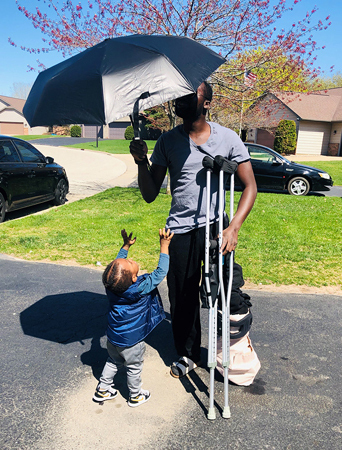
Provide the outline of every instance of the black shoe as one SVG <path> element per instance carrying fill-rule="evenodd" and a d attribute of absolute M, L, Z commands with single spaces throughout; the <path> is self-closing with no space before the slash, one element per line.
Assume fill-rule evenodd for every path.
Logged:
<path fill-rule="evenodd" d="M 151 396 L 149 391 L 141 389 L 141 390 L 140 394 L 135 397 L 130 397 L 128 401 L 128 406 L 132 407 L 136 407 L 141 405 L 149 400 Z"/>
<path fill-rule="evenodd" d="M 97 402 L 101 402 L 115 398 L 118 394 L 117 390 L 115 389 L 113 384 L 112 386 L 110 386 L 108 390 L 101 390 L 97 388 L 95 392 L 93 397 L 93 401 Z"/>
<path fill-rule="evenodd" d="M 196 363 L 189 358 L 184 356 L 183 356 L 176 362 L 172 363 L 170 372 L 171 376 L 175 377 L 176 378 L 180 378 L 184 376 L 190 372 L 192 370 L 201 365 L 201 361 L 196 362 Z"/>

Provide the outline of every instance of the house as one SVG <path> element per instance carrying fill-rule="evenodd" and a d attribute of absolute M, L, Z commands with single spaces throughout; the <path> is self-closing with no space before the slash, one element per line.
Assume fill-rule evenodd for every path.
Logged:
<path fill-rule="evenodd" d="M 82 125 L 82 137 L 91 138 L 96 138 L 96 132 L 99 138 L 108 139 L 124 139 L 125 130 L 131 123 L 130 118 L 127 116 L 114 122 L 107 125 L 95 126 L 97 125 Z"/>
<path fill-rule="evenodd" d="M 26 101 L 27 100 L 10 97 L 0 95 L 0 134 L 9 135 L 31 135 L 29 134 L 40 135 L 49 132 L 49 127 L 30 127 L 23 114 L 23 108 Z M 82 125 L 82 137 L 92 138 L 96 139 L 96 132 L 99 138 L 108 139 L 124 139 L 125 130 L 131 123 L 130 118 L 127 116 L 107 125 L 98 126 L 92 125 Z M 142 118 L 141 119 L 140 129 L 142 138 L 147 139 L 157 139 L 160 134 L 160 130 L 148 130 L 145 126 L 146 119 Z"/>
<path fill-rule="evenodd" d="M 323 91 L 319 91 L 308 94 L 304 93 L 295 93 L 268 94 L 258 101 L 257 105 L 258 111 L 263 110 L 268 112 L 263 119 L 259 120 L 258 128 L 248 130 L 248 134 L 247 141 L 253 142 L 273 148 L 274 134 L 267 131 L 267 128 L 275 130 L 275 127 L 268 127 L 271 121 L 276 124 L 283 119 L 295 121 L 297 130 L 297 143 L 296 154 L 314 154 L 336 156 L 342 156 L 341 144 L 342 132 L 342 88 L 334 88 Z"/>
<path fill-rule="evenodd" d="M 127 127 L 131 125 L 130 117 L 126 116 L 113 122 L 107 125 L 82 125 L 82 137 L 92 138 L 96 139 L 96 133 L 98 133 L 98 138 L 109 139 L 125 139 L 125 132 Z M 142 116 L 140 116 L 139 121 L 139 125 L 140 135 L 142 139 L 149 139 L 156 140 L 161 135 L 161 131 L 157 129 L 150 129 L 146 127 L 146 119 Z"/>
<path fill-rule="evenodd" d="M 48 127 L 37 127 L 31 128 L 28 124 L 23 114 L 23 108 L 26 100 L 0 95 L 0 134 L 9 135 L 18 135 L 39 134 L 43 134 L 48 131 Z"/>

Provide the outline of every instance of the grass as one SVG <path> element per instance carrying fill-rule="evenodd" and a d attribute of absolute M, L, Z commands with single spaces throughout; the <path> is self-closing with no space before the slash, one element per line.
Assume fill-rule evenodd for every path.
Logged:
<path fill-rule="evenodd" d="M 39 139 L 52 138 L 57 137 L 59 136 L 45 135 L 16 135 L 18 136 L 14 136 L 14 137 L 27 141 Z"/>
<path fill-rule="evenodd" d="M 168 214 L 171 198 L 162 192 L 150 206 L 143 201 L 138 189 L 116 187 L 86 199 L 49 210 L 48 212 L 5 223 L 0 226 L 0 252 L 13 255 L 24 259 L 59 262 L 71 261 L 83 265 L 94 265 L 100 261 L 103 267 L 114 258 L 122 244 L 120 231 L 123 227 L 137 235 L 137 242 L 130 251 L 130 256 L 140 264 L 141 269 L 153 270 L 157 263 L 159 252 L 158 229 L 164 226 Z M 254 283 L 293 284 L 315 286 L 341 285 L 342 248 L 341 233 L 342 199 L 333 197 L 295 197 L 287 195 L 259 193 L 254 208 L 240 231 L 236 259 L 243 266 L 245 278 Z M 236 205 L 240 195 L 236 192 Z"/>
<path fill-rule="evenodd" d="M 341 186 L 342 184 L 342 159 L 341 157 L 341 161 L 301 161 L 303 162 L 296 161 L 300 164 L 301 164 L 317 168 L 322 170 L 328 173 L 332 177 L 334 184 L 334 185 Z"/>
<path fill-rule="evenodd" d="M 98 147 L 96 147 L 96 142 L 90 142 L 81 144 L 77 144 L 69 145 L 68 147 L 85 149 L 101 151 L 110 153 L 115 154 L 129 154 L 129 141 L 122 139 L 115 140 L 98 140 Z M 156 141 L 154 140 L 146 140 L 147 145 L 150 152 L 154 148 Z"/>

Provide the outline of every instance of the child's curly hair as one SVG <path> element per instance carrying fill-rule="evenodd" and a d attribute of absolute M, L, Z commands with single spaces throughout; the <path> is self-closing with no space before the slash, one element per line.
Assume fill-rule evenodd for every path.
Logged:
<path fill-rule="evenodd" d="M 132 284 L 132 276 L 130 271 L 123 269 L 122 265 L 116 259 L 107 266 L 104 272 L 102 277 L 102 281 L 105 287 L 112 292 L 118 295 L 120 295 L 128 289 Z"/>

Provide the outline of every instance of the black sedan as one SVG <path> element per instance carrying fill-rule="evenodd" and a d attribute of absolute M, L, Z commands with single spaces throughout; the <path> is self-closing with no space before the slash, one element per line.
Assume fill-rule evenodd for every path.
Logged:
<path fill-rule="evenodd" d="M 258 189 L 263 190 L 288 191 L 291 195 L 306 195 L 311 191 L 328 191 L 333 184 L 330 175 L 322 170 L 292 162 L 287 159 L 270 148 L 256 144 L 250 143 L 245 143 L 250 155 L 253 169 Z M 237 180 L 237 187 L 239 184 L 239 180 Z"/>
<path fill-rule="evenodd" d="M 68 179 L 64 168 L 56 163 L 52 157 L 46 157 L 28 142 L 13 137 L 0 135 L 0 222 L 4 222 L 5 214 L 9 212 L 49 201 L 53 201 L 55 205 L 60 205 L 65 203 L 66 197 L 69 187 Z"/>

